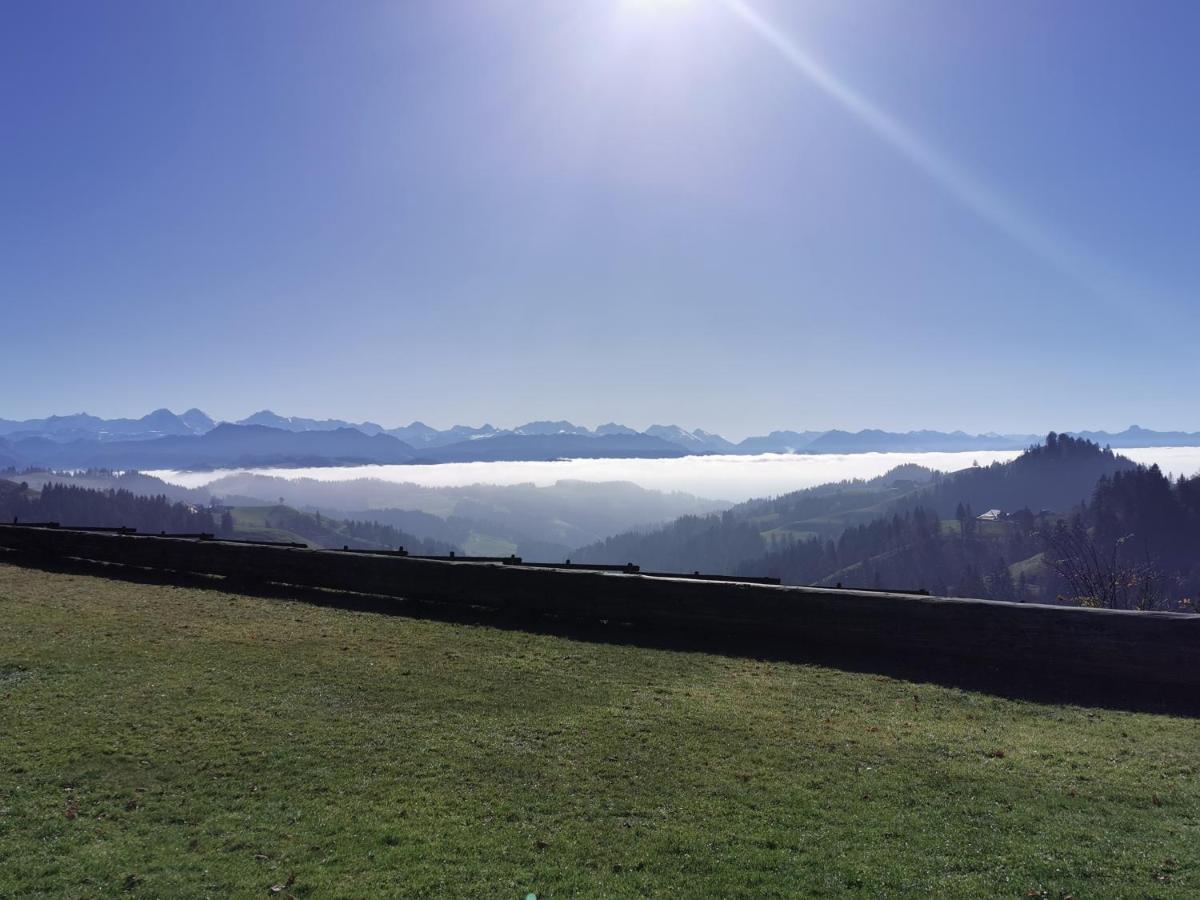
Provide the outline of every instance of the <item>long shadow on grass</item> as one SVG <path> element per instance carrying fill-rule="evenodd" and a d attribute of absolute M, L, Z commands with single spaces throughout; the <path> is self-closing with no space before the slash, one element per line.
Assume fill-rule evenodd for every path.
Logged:
<path fill-rule="evenodd" d="M 1200 718 L 1200 691 L 1182 687 L 1128 683 L 1084 677 L 1055 668 L 1052 661 L 1040 668 L 943 657 L 860 650 L 819 644 L 795 638 L 779 639 L 734 632 L 671 631 L 630 623 L 583 621 L 557 617 L 515 615 L 490 608 L 420 601 L 300 586 L 255 582 L 235 582 L 226 578 L 71 559 L 52 559 L 0 550 L 0 561 L 51 572 L 93 575 L 140 584 L 171 585 L 285 601 L 297 601 L 325 607 L 557 636 L 575 640 L 678 652 L 695 652 L 826 667 L 919 683 L 935 684 L 1017 700 L 1054 704 L 1065 704 Z"/>

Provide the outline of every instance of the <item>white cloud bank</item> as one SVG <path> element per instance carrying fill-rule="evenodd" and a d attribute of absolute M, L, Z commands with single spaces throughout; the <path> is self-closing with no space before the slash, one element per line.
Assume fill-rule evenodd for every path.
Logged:
<path fill-rule="evenodd" d="M 925 453 L 783 454 L 697 456 L 672 459 L 584 459 L 543 461 L 450 463 L 435 465 L 399 465 L 303 468 L 272 468 L 185 472 L 169 470 L 146 472 L 170 483 L 195 488 L 237 471 L 291 479 L 308 478 L 323 481 L 343 481 L 366 478 L 431 487 L 453 487 L 481 484 L 506 485 L 528 483 L 544 486 L 564 480 L 595 482 L 629 481 L 651 490 L 684 491 L 701 497 L 736 502 L 752 498 L 779 494 L 829 482 L 878 476 L 901 464 L 913 463 L 946 472 L 1016 458 L 1018 450 Z M 1140 463 L 1158 463 L 1168 473 L 1191 475 L 1200 470 L 1200 447 L 1144 448 L 1118 451 Z"/>

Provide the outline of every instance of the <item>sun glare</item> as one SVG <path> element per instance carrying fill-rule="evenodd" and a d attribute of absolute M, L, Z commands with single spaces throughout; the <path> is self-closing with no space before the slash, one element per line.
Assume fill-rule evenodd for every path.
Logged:
<path fill-rule="evenodd" d="M 623 7 L 640 13 L 656 13 L 668 11 L 689 5 L 695 0 L 620 0 Z"/>

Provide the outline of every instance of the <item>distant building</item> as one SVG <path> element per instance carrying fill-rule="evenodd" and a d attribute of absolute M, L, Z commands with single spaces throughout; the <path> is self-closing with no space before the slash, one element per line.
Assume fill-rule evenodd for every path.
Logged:
<path fill-rule="evenodd" d="M 1004 513 L 998 509 L 991 509 L 977 517 L 977 521 L 992 522 L 999 521 L 1005 518 Z"/>

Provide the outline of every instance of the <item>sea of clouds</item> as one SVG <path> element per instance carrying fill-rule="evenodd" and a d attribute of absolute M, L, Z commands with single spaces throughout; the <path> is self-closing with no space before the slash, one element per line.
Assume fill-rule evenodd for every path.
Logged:
<path fill-rule="evenodd" d="M 435 465 L 390 465 L 300 468 L 270 468 L 185 472 L 170 470 L 146 472 L 171 483 L 195 489 L 236 471 L 285 478 L 309 478 L 324 481 L 340 481 L 367 478 L 432 487 L 453 487 L 480 484 L 507 485 L 529 483 L 543 486 L 566 480 L 597 482 L 629 481 L 648 489 L 686 492 L 702 497 L 737 502 L 754 497 L 769 496 L 836 481 L 873 478 L 907 462 L 946 472 L 1015 458 L 1019 451 L 973 451 L 967 452 L 901 453 L 716 455 L 665 459 L 580 459 L 544 461 L 450 463 Z M 1190 475 L 1200 471 L 1200 447 L 1133 448 L 1118 451 L 1138 462 L 1159 465 L 1166 473 Z"/>

